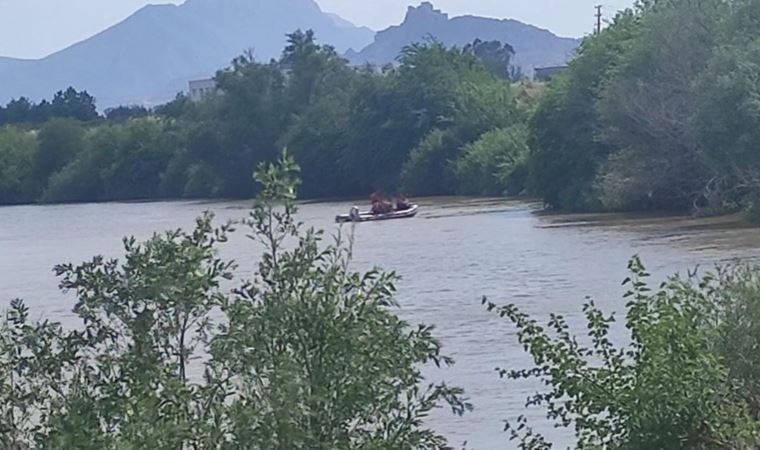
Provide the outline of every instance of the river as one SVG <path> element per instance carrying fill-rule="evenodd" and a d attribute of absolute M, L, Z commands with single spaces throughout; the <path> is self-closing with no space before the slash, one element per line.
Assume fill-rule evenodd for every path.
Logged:
<path fill-rule="evenodd" d="M 581 307 L 588 295 L 607 311 L 623 311 L 621 281 L 627 276 L 626 263 L 633 254 L 640 254 L 655 281 L 693 267 L 760 257 L 760 230 L 743 225 L 736 218 L 698 219 L 675 216 L 578 215 L 568 216 L 538 213 L 536 205 L 517 201 L 447 198 L 421 201 L 421 214 L 415 219 L 361 224 L 356 227 L 355 268 L 365 268 L 375 265 L 398 272 L 403 278 L 399 285 L 400 315 L 412 323 L 435 324 L 446 353 L 457 359 L 454 368 L 426 371 L 432 381 L 442 380 L 465 388 L 476 410 L 460 418 L 441 411 L 430 419 L 431 426 L 449 436 L 453 446 L 468 441 L 468 449 L 514 449 L 503 432 L 503 420 L 524 414 L 525 397 L 535 392 L 535 386 L 501 381 L 494 368 L 522 368 L 529 362 L 515 338 L 512 326 L 482 308 L 480 300 L 484 295 L 496 303 L 516 303 L 528 312 L 544 319 L 552 312 L 565 315 L 572 324 L 582 325 Z M 81 262 L 97 254 L 121 256 L 121 237 L 131 234 L 143 240 L 156 231 L 192 226 L 194 218 L 206 210 L 214 211 L 220 221 L 242 218 L 251 202 L 160 202 L 8 207 L 0 208 L 0 302 L 22 297 L 30 307 L 34 318 L 44 317 L 73 326 L 72 298 L 59 292 L 51 267 L 60 262 Z M 300 218 L 308 225 L 335 232 L 334 215 L 348 211 L 348 203 L 302 204 Z M 254 265 L 258 251 L 239 232 L 222 250 L 222 256 L 240 261 L 240 276 L 245 276 Z M 540 409 L 528 412 L 541 430 L 563 447 L 571 443 L 571 434 L 542 425 Z M 617 329 L 618 338 L 623 341 L 626 335 Z"/>

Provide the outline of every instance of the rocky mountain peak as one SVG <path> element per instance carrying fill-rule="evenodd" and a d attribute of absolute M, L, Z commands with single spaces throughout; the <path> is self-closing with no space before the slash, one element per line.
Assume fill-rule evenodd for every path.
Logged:
<path fill-rule="evenodd" d="M 408 24 L 420 24 L 436 22 L 446 22 L 449 18 L 448 14 L 445 13 L 438 9 L 436 9 L 432 3 L 426 1 L 422 3 L 417 7 L 411 6 L 408 8 L 404 22 Z"/>

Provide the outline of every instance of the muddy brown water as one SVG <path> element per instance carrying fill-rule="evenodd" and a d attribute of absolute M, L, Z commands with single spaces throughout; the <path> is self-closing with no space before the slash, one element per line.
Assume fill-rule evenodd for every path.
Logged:
<path fill-rule="evenodd" d="M 410 322 L 436 325 L 446 353 L 456 358 L 456 366 L 442 370 L 425 369 L 430 381 L 442 380 L 465 388 L 476 410 L 460 418 L 439 410 L 429 420 L 430 425 L 448 436 L 454 446 L 467 441 L 469 449 L 514 449 L 503 432 L 503 421 L 524 413 L 525 398 L 535 392 L 537 386 L 529 383 L 511 383 L 499 379 L 496 368 L 524 368 L 530 362 L 516 341 L 514 330 L 508 323 L 483 309 L 480 299 L 484 296 L 497 303 L 515 303 L 536 317 L 545 318 L 551 313 L 562 314 L 583 333 L 581 307 L 589 296 L 606 311 L 622 311 L 626 263 L 633 254 L 641 255 L 655 282 L 701 265 L 704 269 L 738 260 L 753 260 L 760 257 L 760 231 L 733 216 L 703 219 L 680 216 L 624 215 L 558 215 L 539 213 L 537 204 L 497 199 L 442 198 L 421 200 L 421 213 L 414 219 L 361 224 L 356 227 L 355 268 L 377 265 L 398 272 L 403 278 L 398 287 L 399 313 Z M 6 303 L 15 298 L 24 298 L 35 317 L 52 319 L 74 327 L 77 322 L 71 312 L 73 298 L 60 292 L 51 267 L 60 262 L 81 262 L 97 254 L 121 256 L 121 237 L 131 234 L 142 240 L 156 231 L 192 226 L 194 218 L 206 210 L 213 210 L 221 220 L 242 218 L 251 202 L 160 202 L 8 207 L 0 208 L 0 301 Z M 300 217 L 307 225 L 335 232 L 334 215 L 348 211 L 349 203 L 312 203 L 302 205 Z M 239 275 L 244 278 L 254 266 L 259 250 L 238 233 L 222 250 L 222 256 L 240 261 Z M 562 448 L 572 443 L 572 434 L 545 424 L 542 410 L 526 411 L 536 426 Z M 619 342 L 627 339 L 622 329 L 614 330 Z"/>

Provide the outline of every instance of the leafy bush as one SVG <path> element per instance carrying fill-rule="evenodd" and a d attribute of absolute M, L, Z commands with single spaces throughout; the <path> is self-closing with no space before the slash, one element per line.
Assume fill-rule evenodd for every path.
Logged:
<path fill-rule="evenodd" d="M 522 123 L 506 128 L 495 129 L 484 134 L 476 141 L 465 146 L 460 157 L 455 163 L 455 168 L 460 192 L 469 195 L 495 195 L 506 194 L 517 195 L 524 189 L 526 161 L 529 151 L 527 143 L 528 135 L 527 129 Z"/>
<path fill-rule="evenodd" d="M 148 199 L 160 196 L 162 176 L 166 171 L 175 148 L 182 144 L 182 135 L 154 118 L 134 119 L 125 123 L 104 125 L 88 132 L 82 142 L 82 148 L 70 163 L 50 177 L 47 189 L 43 193 L 41 200 L 46 202 L 73 201 L 80 201 Z"/>
<path fill-rule="evenodd" d="M 32 183 L 32 159 L 36 151 L 37 142 L 33 134 L 10 126 L 0 127 L 0 204 L 22 203 L 33 200 Z"/>
<path fill-rule="evenodd" d="M 591 188 L 599 167 L 614 149 L 600 140 L 598 135 L 601 119 L 597 106 L 601 88 L 608 74 L 614 73 L 638 32 L 639 24 L 631 11 L 620 13 L 612 25 L 599 35 L 584 40 L 575 58 L 570 63 L 566 72 L 554 79 L 540 98 L 539 103 L 529 121 L 530 134 L 529 187 L 531 193 L 541 197 L 547 205 L 559 209 L 586 210 L 597 209 L 598 205 Z"/>
<path fill-rule="evenodd" d="M 616 320 L 589 303 L 584 308 L 588 329 L 587 337 L 575 337 L 564 317 L 552 315 L 546 329 L 513 305 L 500 307 L 488 303 L 488 307 L 517 326 L 519 341 L 533 358 L 535 366 L 527 370 L 503 370 L 501 376 L 513 379 L 536 378 L 550 389 L 529 399 L 527 404 L 547 407 L 549 418 L 559 426 L 574 427 L 579 448 L 648 449 L 722 449 L 755 448 L 760 442 L 757 402 L 757 373 L 760 368 L 748 349 L 760 340 L 755 322 L 760 296 L 757 268 L 720 271 L 718 276 L 708 275 L 700 279 L 671 278 L 656 292 L 651 292 L 646 283 L 647 273 L 636 257 L 629 265 L 632 275 L 626 282 L 629 287 L 625 326 L 630 332 L 630 344 L 614 345 L 609 336 Z M 523 417 L 511 426 L 511 435 L 525 449 L 550 448 L 550 444 L 530 428 Z"/>
<path fill-rule="evenodd" d="M 452 194 L 454 190 L 454 180 L 449 161 L 456 157 L 462 144 L 454 132 L 435 129 L 422 140 L 419 145 L 412 150 L 407 161 L 402 168 L 401 185 L 404 191 L 414 195 Z"/>
<path fill-rule="evenodd" d="M 40 192 L 44 191 L 49 177 L 64 167 L 74 159 L 79 151 L 83 148 L 84 136 L 84 129 L 80 123 L 71 119 L 53 119 L 45 124 L 39 131 L 37 150 L 33 157 L 33 172 Z"/>

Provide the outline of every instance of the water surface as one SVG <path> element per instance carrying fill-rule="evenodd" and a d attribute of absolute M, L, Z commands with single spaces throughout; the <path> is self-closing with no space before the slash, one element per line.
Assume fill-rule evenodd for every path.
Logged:
<path fill-rule="evenodd" d="M 504 420 L 524 413 L 525 397 L 535 392 L 535 386 L 501 381 L 494 368 L 521 368 L 529 364 L 509 324 L 481 308 L 482 295 L 498 303 L 516 303 L 529 313 L 545 318 L 552 312 L 565 315 L 572 323 L 581 324 L 581 308 L 588 295 L 606 310 L 621 311 L 627 260 L 639 253 L 656 280 L 698 266 L 760 257 L 760 230 L 745 226 L 734 217 L 695 220 L 689 217 L 605 215 L 549 215 L 537 212 L 536 204 L 498 200 L 449 198 L 422 201 L 421 213 L 416 219 L 359 224 L 356 229 L 355 268 L 377 265 L 397 271 L 403 278 L 399 286 L 400 314 L 410 321 L 437 325 L 446 352 L 458 361 L 455 367 L 440 371 L 426 370 L 432 380 L 442 380 L 464 387 L 477 410 L 460 418 L 440 411 L 430 422 L 457 445 L 467 440 L 470 449 L 514 449 L 502 432 Z M 151 203 L 0 207 L 0 302 L 22 297 L 32 309 L 33 317 L 46 317 L 72 326 L 77 323 L 71 312 L 74 299 L 59 292 L 51 268 L 61 262 L 81 262 L 97 254 L 121 256 L 121 237 L 131 234 L 142 240 L 156 231 L 192 226 L 194 218 L 206 210 L 213 210 L 221 220 L 242 218 L 251 202 L 166 202 Z M 308 225 L 335 231 L 334 216 L 349 210 L 348 203 L 304 204 L 299 217 Z M 254 265 L 259 251 L 239 233 L 223 249 L 222 256 L 240 261 L 239 275 L 245 277 Z M 572 441 L 567 433 L 544 426 L 537 427 L 565 446 Z M 534 410 L 527 415 L 540 421 L 543 412 Z"/>

